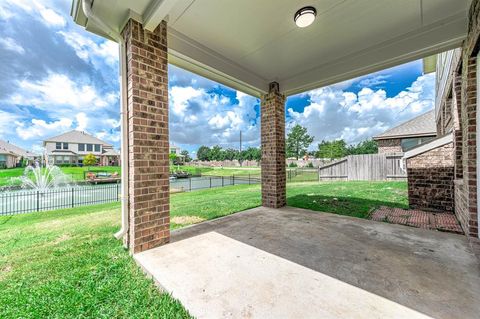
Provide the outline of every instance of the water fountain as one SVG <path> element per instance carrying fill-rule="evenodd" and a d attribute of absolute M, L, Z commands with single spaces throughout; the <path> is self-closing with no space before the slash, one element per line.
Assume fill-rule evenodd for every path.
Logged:
<path fill-rule="evenodd" d="M 72 178 L 61 171 L 61 169 L 57 166 L 47 164 L 45 168 L 43 168 L 37 163 L 34 165 L 30 165 L 26 167 L 22 176 L 17 178 L 20 182 L 22 188 L 27 189 L 38 190 L 43 191 L 54 188 L 69 186 L 73 184 Z"/>

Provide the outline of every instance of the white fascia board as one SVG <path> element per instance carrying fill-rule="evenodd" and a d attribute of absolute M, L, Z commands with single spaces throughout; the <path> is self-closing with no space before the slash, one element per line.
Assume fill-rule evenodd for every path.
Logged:
<path fill-rule="evenodd" d="M 429 151 L 453 142 L 453 133 L 450 133 L 440 138 L 433 140 L 430 142 L 420 146 L 408 151 L 404 153 L 403 159 L 407 159 Z"/>

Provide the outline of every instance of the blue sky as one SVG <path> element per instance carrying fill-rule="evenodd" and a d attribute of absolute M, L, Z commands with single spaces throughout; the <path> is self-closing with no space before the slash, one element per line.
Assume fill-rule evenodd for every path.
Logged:
<path fill-rule="evenodd" d="M 73 129 L 84 130 L 118 147 L 120 138 L 119 113 L 118 56 L 117 45 L 87 32 L 73 23 L 69 15 L 70 1 L 41 0 L 1 0 L 0 5 L 0 71 L 3 76 L 0 86 L 0 138 L 26 148 L 40 152 L 42 139 Z M 422 61 L 415 61 L 407 64 L 341 83 L 289 97 L 286 104 L 287 130 L 297 123 L 307 127 L 310 134 L 315 137 L 313 148 L 319 141 L 343 138 L 349 143 L 357 143 L 434 107 L 434 74 L 422 75 Z M 238 147 L 239 131 L 243 132 L 244 146 L 258 146 L 260 141 L 259 100 L 173 66 L 169 68 L 170 120 L 170 141 L 193 153 L 201 145 L 220 145 L 224 147 Z"/>

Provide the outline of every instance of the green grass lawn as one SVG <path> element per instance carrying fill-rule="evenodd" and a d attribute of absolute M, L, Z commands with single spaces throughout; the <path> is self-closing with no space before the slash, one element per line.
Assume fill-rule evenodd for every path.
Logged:
<path fill-rule="evenodd" d="M 112 236 L 120 226 L 120 205 L 116 203 L 55 211 L 0 217 L 0 306 L 0 318 L 170 318 L 189 318 L 188 314 L 179 303 L 166 294 L 159 293 L 152 281 L 146 278 L 123 248 L 121 243 Z M 330 182 L 326 183 L 290 183 L 287 188 L 287 205 L 358 217 L 366 217 L 369 211 L 380 205 L 407 207 L 406 182 Z M 172 228 L 177 228 L 194 223 L 223 216 L 260 205 L 260 185 L 239 185 L 227 187 L 171 195 L 171 212 Z"/>

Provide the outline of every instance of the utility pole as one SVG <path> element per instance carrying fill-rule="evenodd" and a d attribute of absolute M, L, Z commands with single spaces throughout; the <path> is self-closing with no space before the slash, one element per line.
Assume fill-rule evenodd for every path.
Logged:
<path fill-rule="evenodd" d="M 242 165 L 242 161 L 241 157 L 242 149 L 242 132 L 240 129 L 240 133 L 239 144 L 240 142 L 239 150 L 240 154 L 239 155 L 239 161 L 241 167 Z"/>

